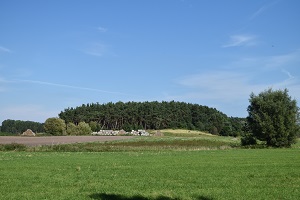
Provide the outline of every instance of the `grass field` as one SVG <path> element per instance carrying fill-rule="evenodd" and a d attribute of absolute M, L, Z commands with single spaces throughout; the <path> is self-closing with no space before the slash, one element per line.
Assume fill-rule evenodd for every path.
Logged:
<path fill-rule="evenodd" d="M 110 152 L 0 152 L 0 175 L 1 179 L 0 190 L 0 199 L 90 199 L 139 200 L 148 200 L 152 199 L 159 200 L 190 199 L 202 200 L 217 199 L 299 199 L 300 193 L 300 148 L 292 149 L 240 149 L 222 150 L 188 151 Z"/>
<path fill-rule="evenodd" d="M 185 200 L 250 199 L 299 199 L 300 193 L 300 141 L 290 149 L 240 149 L 238 138 L 214 136 L 203 132 L 170 129 L 162 131 L 164 137 L 138 137 L 124 141 L 98 142 L 31 147 L 17 144 L 4 145 L 0 146 L 0 199 L 83 199 L 114 200 Z"/>

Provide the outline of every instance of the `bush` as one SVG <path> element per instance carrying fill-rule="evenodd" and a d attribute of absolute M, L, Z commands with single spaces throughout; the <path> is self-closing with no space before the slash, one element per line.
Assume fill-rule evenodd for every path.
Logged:
<path fill-rule="evenodd" d="M 16 143 L 12 143 L 10 144 L 6 144 L 0 145 L 0 150 L 3 151 L 25 151 L 27 147 L 26 146 L 26 145 Z"/>
<path fill-rule="evenodd" d="M 66 131 L 66 126 L 65 121 L 59 118 L 48 118 L 45 122 L 44 129 L 45 127 L 45 132 L 53 135 L 65 135 Z"/>
<path fill-rule="evenodd" d="M 91 127 L 89 126 L 90 125 L 84 122 L 80 122 L 78 125 L 78 129 L 80 134 L 83 135 L 87 135 L 92 133 Z"/>
<path fill-rule="evenodd" d="M 257 144 L 257 141 L 252 134 L 248 133 L 249 134 L 245 134 L 241 139 L 241 144 L 242 146 L 255 145 Z"/>
<path fill-rule="evenodd" d="M 67 134 L 70 135 L 87 135 L 92 133 L 92 130 L 90 126 L 88 126 L 90 125 L 84 122 L 80 122 L 77 126 L 73 123 L 71 122 L 67 124 Z"/>
<path fill-rule="evenodd" d="M 79 135 L 78 129 L 76 125 L 74 123 L 70 122 L 69 122 L 66 127 L 67 127 L 67 130 L 66 131 L 68 135 Z"/>

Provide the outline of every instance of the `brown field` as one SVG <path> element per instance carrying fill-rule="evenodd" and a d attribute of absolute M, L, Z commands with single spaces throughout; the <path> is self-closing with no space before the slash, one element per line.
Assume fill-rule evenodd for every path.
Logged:
<path fill-rule="evenodd" d="M 7 144 L 16 143 L 23 144 L 29 146 L 49 145 L 62 144 L 74 143 L 93 142 L 98 141 L 102 142 L 107 141 L 120 140 L 129 139 L 133 137 L 134 136 L 57 136 L 37 137 L 32 137 L 12 136 L 0 136 L 0 144 Z"/>

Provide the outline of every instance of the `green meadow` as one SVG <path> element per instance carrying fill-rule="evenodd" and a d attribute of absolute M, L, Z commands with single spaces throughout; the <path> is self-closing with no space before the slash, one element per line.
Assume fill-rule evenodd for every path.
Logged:
<path fill-rule="evenodd" d="M 189 133 L 183 137 L 183 135 L 158 137 L 139 137 L 125 141 L 63 145 L 48 147 L 25 148 L 20 151 L 0 151 L 0 199 L 78 199 L 121 200 L 202 200 L 227 199 L 299 199 L 300 193 L 300 153 L 299 142 L 290 149 L 242 149 L 236 146 L 238 142 L 234 138 L 203 135 L 196 133 Z"/>

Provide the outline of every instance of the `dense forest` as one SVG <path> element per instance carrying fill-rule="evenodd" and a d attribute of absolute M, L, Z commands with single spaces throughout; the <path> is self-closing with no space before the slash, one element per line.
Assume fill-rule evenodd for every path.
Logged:
<path fill-rule="evenodd" d="M 102 129 L 120 130 L 123 129 L 127 131 L 139 129 L 154 129 L 156 130 L 168 128 L 182 128 L 186 129 L 206 131 L 216 135 L 235 136 L 240 135 L 246 119 L 229 117 L 216 109 L 201 105 L 182 102 L 177 102 L 173 101 L 169 102 L 164 101 L 160 102 L 155 101 L 153 102 L 131 102 L 123 103 L 123 102 L 100 104 L 98 103 L 84 104 L 75 108 L 67 108 L 59 114 L 59 117 L 67 123 L 71 122 L 75 124 L 79 124 L 79 122 L 84 122 L 89 123 L 94 131 Z"/>
<path fill-rule="evenodd" d="M 2 132 L 14 134 L 20 134 L 27 130 L 27 129 L 31 129 L 33 132 L 38 133 L 44 132 L 44 128 L 43 123 L 36 122 L 30 121 L 15 120 L 7 119 L 2 122 L 2 125 L 0 131 Z"/>

